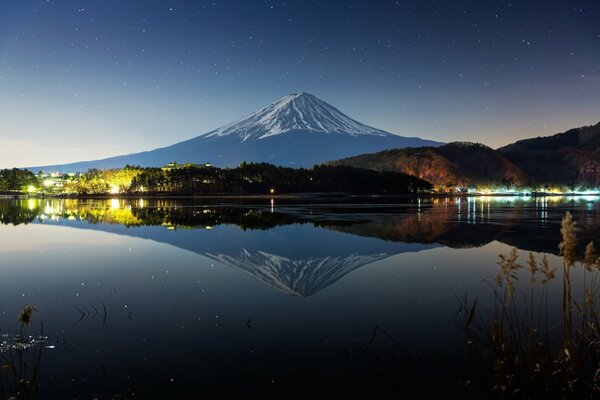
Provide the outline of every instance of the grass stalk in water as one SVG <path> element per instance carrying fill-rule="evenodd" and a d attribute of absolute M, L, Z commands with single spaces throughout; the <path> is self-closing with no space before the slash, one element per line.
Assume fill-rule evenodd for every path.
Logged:
<path fill-rule="evenodd" d="M 27 305 L 21 312 L 18 318 L 20 325 L 20 329 L 19 334 L 15 335 L 6 334 L 2 336 L 2 340 L 0 348 L 0 360 L 1 364 L 0 373 L 0 400 L 26 400 L 38 398 L 39 376 L 40 364 L 44 340 L 43 333 L 43 324 L 41 324 L 41 332 L 39 336 L 35 336 L 27 333 L 32 321 L 34 311 L 37 311 L 34 307 Z"/>
<path fill-rule="evenodd" d="M 531 398 L 595 398 L 600 396 L 600 311 L 597 303 L 600 262 L 593 243 L 588 244 L 583 255 L 578 254 L 578 227 L 571 214 L 567 213 L 563 219 L 561 227 L 562 240 L 559 245 L 559 253 L 562 260 L 560 279 L 560 303 L 553 302 L 549 295 L 551 286 L 557 279 L 557 269 L 551 266 L 546 256 L 538 259 L 530 252 L 526 267 L 518 263 L 519 257 L 515 248 L 508 254 L 499 256 L 499 271 L 492 286 L 493 301 L 488 312 L 477 305 L 477 301 L 469 301 L 466 296 L 462 299 L 457 321 L 466 334 L 470 365 L 464 385 L 466 397 Z M 518 281 L 527 272 L 529 276 L 527 283 Z M 558 308 L 552 312 L 552 304 L 557 304 Z"/>

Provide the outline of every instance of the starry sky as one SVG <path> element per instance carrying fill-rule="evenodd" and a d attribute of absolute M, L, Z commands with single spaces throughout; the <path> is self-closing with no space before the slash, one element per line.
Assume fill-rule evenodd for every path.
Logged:
<path fill-rule="evenodd" d="M 63 163 L 147 150 L 188 139 L 242 117 L 287 94 L 302 91 L 312 93 L 357 120 L 397 134 L 444 141 L 469 140 L 497 147 L 521 138 L 550 134 L 600 121 L 600 4 L 597 0 L 447 1 L 418 0 L 410 1 L 216 1 L 134 0 L 129 1 L 21 0 L 0 0 L 0 167 Z"/>

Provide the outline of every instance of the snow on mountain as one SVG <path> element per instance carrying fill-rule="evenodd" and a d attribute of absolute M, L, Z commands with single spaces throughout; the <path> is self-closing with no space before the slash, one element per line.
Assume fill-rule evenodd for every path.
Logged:
<path fill-rule="evenodd" d="M 390 133 L 363 124 L 347 116 L 331 105 L 308 93 L 302 92 L 288 95 L 238 121 L 233 122 L 206 134 L 206 137 L 237 135 L 244 141 L 251 138 L 256 139 L 262 139 L 287 132 L 300 130 L 316 133 L 340 133 L 355 136 L 361 135 L 390 136 Z"/>
<path fill-rule="evenodd" d="M 436 147 L 443 143 L 412 137 L 402 137 L 366 125 L 347 116 L 331 105 L 308 93 L 296 93 L 284 97 L 246 117 L 200 136 L 165 147 L 154 150 L 97 160 L 58 165 L 27 167 L 32 170 L 71 172 L 84 171 L 91 168 L 120 168 L 128 164 L 149 167 L 160 167 L 171 162 L 201 164 L 208 163 L 222 167 L 234 167 L 243 162 L 266 162 L 278 165 L 294 167 L 307 167 L 333 160 L 395 148 L 431 146 Z"/>

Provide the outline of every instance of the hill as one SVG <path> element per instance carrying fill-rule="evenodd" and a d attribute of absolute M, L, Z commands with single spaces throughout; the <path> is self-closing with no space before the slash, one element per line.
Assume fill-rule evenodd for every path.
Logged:
<path fill-rule="evenodd" d="M 350 166 L 381 171 L 393 171 L 413 175 L 430 182 L 439 189 L 475 186 L 498 185 L 527 185 L 530 181 L 529 177 L 519 168 L 492 149 L 481 144 L 462 142 L 455 142 L 439 147 L 410 148 L 389 150 L 347 158 L 327 163 L 328 165 L 343 166 Z"/>
<path fill-rule="evenodd" d="M 541 185 L 549 185 L 558 184 L 567 186 L 574 189 L 578 186 L 593 187 L 600 187 L 600 122 L 599 124 L 569 130 L 565 132 L 550 136 L 521 140 L 498 149 L 498 153 L 519 167 Z"/>

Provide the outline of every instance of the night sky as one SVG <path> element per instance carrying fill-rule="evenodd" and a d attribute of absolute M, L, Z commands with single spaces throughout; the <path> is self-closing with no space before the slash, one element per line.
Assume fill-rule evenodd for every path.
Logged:
<path fill-rule="evenodd" d="M 312 93 L 359 121 L 397 134 L 445 141 L 462 140 L 477 141 L 496 147 L 521 138 L 549 134 L 600 121 L 600 1 L 421 1 L 139 1 L 0 0 L 0 167 L 62 163 L 146 150 L 194 137 L 246 115 L 287 94 L 300 91 Z"/>

